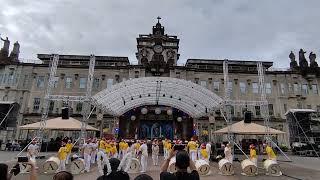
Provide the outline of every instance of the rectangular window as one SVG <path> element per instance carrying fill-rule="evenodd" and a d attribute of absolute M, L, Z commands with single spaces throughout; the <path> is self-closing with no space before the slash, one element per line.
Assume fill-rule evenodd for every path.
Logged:
<path fill-rule="evenodd" d="M 259 91 L 258 83 L 252 83 L 252 92 L 256 94 L 260 92 Z"/>
<path fill-rule="evenodd" d="M 140 71 L 139 73 L 139 71 L 135 71 L 135 78 L 139 78 Z"/>
<path fill-rule="evenodd" d="M 233 91 L 233 84 L 230 80 L 227 85 L 228 85 L 228 90 L 230 93 L 231 95 Z"/>
<path fill-rule="evenodd" d="M 97 89 L 99 88 L 100 84 L 100 79 L 98 78 L 94 78 L 93 85 L 94 88 Z"/>
<path fill-rule="evenodd" d="M 82 89 L 86 88 L 87 78 L 81 77 L 79 81 L 79 88 Z"/>
<path fill-rule="evenodd" d="M 232 118 L 233 117 L 235 113 L 234 106 L 230 106 L 231 114 Z"/>
<path fill-rule="evenodd" d="M 312 87 L 313 94 L 318 94 L 318 91 L 317 84 L 313 84 Z"/>
<path fill-rule="evenodd" d="M 260 110 L 260 106 L 255 106 L 255 112 L 256 116 L 260 116 L 261 114 Z"/>
<path fill-rule="evenodd" d="M 39 88 L 43 88 L 44 86 L 44 78 L 45 80 L 44 76 L 38 76 L 37 81 L 37 87 Z"/>
<path fill-rule="evenodd" d="M 307 95 L 308 93 L 308 85 L 307 84 L 303 84 L 302 87 L 302 93 L 303 95 Z"/>
<path fill-rule="evenodd" d="M 40 107 L 40 98 L 34 98 L 33 109 L 33 111 L 38 111 Z"/>
<path fill-rule="evenodd" d="M 207 82 L 205 81 L 200 81 L 200 85 L 204 87 L 207 87 Z"/>
<path fill-rule="evenodd" d="M 246 92 L 246 83 L 242 82 L 239 83 L 240 88 L 240 92 L 243 94 L 247 93 Z"/>
<path fill-rule="evenodd" d="M 300 93 L 299 84 L 298 83 L 294 83 L 293 87 L 294 91 L 295 94 L 299 94 Z"/>
<path fill-rule="evenodd" d="M 280 86 L 280 92 L 283 96 L 285 93 L 285 84 L 281 83 Z"/>
<path fill-rule="evenodd" d="M 213 82 L 213 87 L 214 91 L 219 91 L 220 82 Z"/>
<path fill-rule="evenodd" d="M 57 88 L 58 86 L 59 77 L 54 77 L 53 88 Z"/>
<path fill-rule="evenodd" d="M 54 109 L 54 101 L 50 101 L 49 106 L 49 110 L 51 113 Z"/>
<path fill-rule="evenodd" d="M 113 79 L 107 79 L 107 89 L 111 88 L 113 84 Z"/>
<path fill-rule="evenodd" d="M 67 89 L 72 88 L 72 78 L 70 77 L 66 77 L 65 82 L 65 86 Z"/>
<path fill-rule="evenodd" d="M 82 103 L 77 103 L 76 107 L 76 111 L 79 112 L 83 111 L 82 110 Z"/>
<path fill-rule="evenodd" d="M 273 104 L 268 104 L 269 114 L 271 116 L 275 115 L 274 114 Z"/>
<path fill-rule="evenodd" d="M 271 83 L 266 83 L 265 86 L 266 92 L 267 94 L 271 94 L 272 92 Z"/>

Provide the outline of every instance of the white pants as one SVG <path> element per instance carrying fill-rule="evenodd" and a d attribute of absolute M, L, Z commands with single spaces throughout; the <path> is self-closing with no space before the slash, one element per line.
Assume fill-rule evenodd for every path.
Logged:
<path fill-rule="evenodd" d="M 253 162 L 257 167 L 257 158 L 251 158 L 250 161 Z"/>
<path fill-rule="evenodd" d="M 226 159 L 231 163 L 233 163 L 233 156 L 231 155 L 227 156 L 225 156 L 225 160 Z"/>
<path fill-rule="evenodd" d="M 164 150 L 164 159 L 168 158 L 167 157 L 167 151 L 164 147 L 163 152 Z"/>
<path fill-rule="evenodd" d="M 127 149 L 123 150 L 121 150 L 119 154 L 119 158 L 123 159 L 122 158 L 126 155 L 124 154 L 127 154 Z"/>
<path fill-rule="evenodd" d="M 189 154 L 190 152 L 190 157 L 193 162 L 195 162 L 197 159 L 197 151 L 195 150 L 190 150 Z"/>
<path fill-rule="evenodd" d="M 141 156 L 141 172 L 146 172 L 147 164 L 147 162 L 148 156 L 142 155 Z"/>
<path fill-rule="evenodd" d="M 90 170 L 91 159 L 91 155 L 89 154 L 84 153 L 84 159 L 85 167 L 85 171 L 89 172 Z"/>
<path fill-rule="evenodd" d="M 91 163 L 94 164 L 95 163 L 97 151 L 95 150 L 96 151 L 92 151 L 91 156 Z"/>
<path fill-rule="evenodd" d="M 66 162 L 66 160 L 60 160 L 60 162 L 59 166 L 57 170 L 57 172 L 64 171 L 66 170 L 65 164 Z"/>
<path fill-rule="evenodd" d="M 116 153 L 111 157 L 115 158 L 118 158 L 118 153 Z"/>
<path fill-rule="evenodd" d="M 102 174 L 103 176 L 103 167 L 107 159 L 107 157 L 103 150 L 99 150 L 97 154 L 97 162 L 98 170 L 101 176 Z"/>
<path fill-rule="evenodd" d="M 71 153 L 68 153 L 66 159 L 66 163 L 64 164 L 68 164 L 69 162 L 70 157 Z"/>
<path fill-rule="evenodd" d="M 158 154 L 152 154 L 153 165 L 157 166 L 158 164 Z"/>

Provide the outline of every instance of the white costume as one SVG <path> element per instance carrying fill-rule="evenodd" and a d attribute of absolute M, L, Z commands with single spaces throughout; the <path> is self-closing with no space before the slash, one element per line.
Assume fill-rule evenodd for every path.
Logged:
<path fill-rule="evenodd" d="M 97 151 L 98 143 L 94 143 L 92 142 L 88 144 L 92 147 L 91 158 L 91 163 L 94 164 L 96 159 Z"/>
<path fill-rule="evenodd" d="M 146 143 L 144 143 L 140 146 L 139 150 L 141 153 L 141 171 L 142 173 L 146 172 L 147 165 L 148 153 L 147 147 Z"/>
<path fill-rule="evenodd" d="M 226 159 L 230 162 L 233 163 L 233 157 L 232 153 L 231 148 L 230 149 L 227 145 L 224 150 L 225 158 Z"/>
<path fill-rule="evenodd" d="M 159 149 L 159 145 L 157 144 L 152 144 L 152 155 L 153 165 L 157 166 L 158 164 Z"/>
<path fill-rule="evenodd" d="M 101 176 L 102 174 L 103 176 L 103 168 L 104 164 L 108 161 L 108 159 L 105 153 L 105 149 L 101 148 L 99 148 L 97 154 L 97 162 L 98 170 Z"/>
<path fill-rule="evenodd" d="M 131 147 L 129 147 L 127 152 L 123 157 L 118 167 L 118 171 L 122 169 L 126 172 L 128 172 L 131 165 L 132 159 L 135 155 L 135 150 L 133 149 L 135 149 L 134 145 L 131 145 Z"/>
<path fill-rule="evenodd" d="M 29 145 L 27 151 L 28 149 L 27 157 L 28 155 L 29 160 L 35 163 L 36 161 L 36 154 L 38 153 L 38 149 L 39 149 L 38 145 L 34 144 L 31 144 Z"/>
<path fill-rule="evenodd" d="M 206 150 L 208 154 L 208 163 L 210 159 L 211 149 L 211 144 L 208 142 L 206 145 Z"/>
<path fill-rule="evenodd" d="M 90 171 L 91 157 L 92 148 L 90 144 L 84 143 L 82 147 L 83 147 L 84 157 L 85 168 L 84 170 L 88 172 Z"/>

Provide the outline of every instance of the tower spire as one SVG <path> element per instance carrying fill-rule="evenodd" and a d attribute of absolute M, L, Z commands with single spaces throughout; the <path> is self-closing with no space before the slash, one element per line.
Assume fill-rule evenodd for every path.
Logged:
<path fill-rule="evenodd" d="M 161 17 L 159 15 L 157 18 L 159 24 L 161 22 L 159 22 L 161 18 Z"/>

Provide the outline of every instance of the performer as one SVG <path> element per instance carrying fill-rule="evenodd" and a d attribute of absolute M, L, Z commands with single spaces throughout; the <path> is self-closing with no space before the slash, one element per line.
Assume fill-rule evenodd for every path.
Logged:
<path fill-rule="evenodd" d="M 141 156 L 141 171 L 139 172 L 144 173 L 145 173 L 147 168 L 148 151 L 147 145 L 145 140 L 141 141 L 142 145 L 139 148 L 139 153 Z"/>
<path fill-rule="evenodd" d="M 254 144 L 251 144 L 250 147 L 250 159 L 257 167 L 257 155 Z"/>
<path fill-rule="evenodd" d="M 66 170 L 65 163 L 66 165 L 66 161 L 68 154 L 68 147 L 67 149 L 66 144 L 63 140 L 61 143 L 61 146 L 58 152 L 57 158 L 58 157 L 60 161 L 60 162 L 59 166 L 57 170 L 57 172 L 64 171 Z M 68 142 L 69 144 L 70 139 Z"/>
<path fill-rule="evenodd" d="M 188 143 L 187 146 L 189 150 L 189 154 L 190 158 L 193 162 L 197 159 L 197 149 L 198 147 L 196 143 L 192 137 L 191 139 Z"/>
<path fill-rule="evenodd" d="M 206 144 L 203 143 L 201 146 L 200 152 L 199 155 L 200 155 L 199 158 L 200 159 L 207 161 L 209 164 L 208 156 L 209 158 L 208 153 L 206 149 Z"/>
<path fill-rule="evenodd" d="M 134 146 L 135 148 L 135 155 L 138 156 L 140 147 L 141 145 L 139 140 L 137 140 L 134 145 L 136 146 Z"/>
<path fill-rule="evenodd" d="M 94 164 L 95 162 L 98 149 L 96 148 L 98 148 L 98 144 L 96 138 L 94 138 L 90 144 L 91 148 L 92 146 L 91 159 L 91 164 Z"/>
<path fill-rule="evenodd" d="M 155 138 L 152 144 L 152 155 L 153 165 L 157 166 L 158 164 L 159 149 L 158 140 L 156 139 Z"/>
<path fill-rule="evenodd" d="M 172 148 L 171 140 L 169 139 L 168 138 L 166 145 L 166 149 L 167 157 L 168 157 L 170 152 Z"/>
<path fill-rule="evenodd" d="M 83 147 L 82 145 L 84 155 L 84 159 L 85 167 L 84 171 L 90 172 L 91 157 L 92 149 L 91 144 L 90 146 L 91 140 L 92 139 L 88 139 L 87 142 L 84 142 Z"/>
<path fill-rule="evenodd" d="M 125 154 L 123 150 L 124 144 L 125 144 L 124 139 L 120 139 L 122 140 L 119 142 L 119 159 L 122 159 Z"/>
<path fill-rule="evenodd" d="M 120 171 L 122 169 L 126 172 L 128 172 L 131 165 L 132 159 L 134 156 L 135 158 L 135 145 L 133 142 L 133 145 L 132 143 L 130 147 L 129 147 L 127 152 L 122 159 L 118 167 L 118 171 Z"/>
<path fill-rule="evenodd" d="M 224 150 L 225 158 L 226 159 L 231 163 L 233 163 L 233 157 L 232 152 L 231 145 L 232 144 L 228 143 L 225 148 Z"/>
<path fill-rule="evenodd" d="M 66 145 L 65 146 L 67 150 L 66 164 L 68 164 L 70 157 L 73 146 L 73 145 L 70 139 L 69 139 Z"/>
<path fill-rule="evenodd" d="M 110 157 L 117 158 L 118 158 L 118 153 L 115 140 L 112 140 L 111 145 L 110 153 Z"/>
<path fill-rule="evenodd" d="M 164 138 L 166 139 L 162 140 L 163 149 L 164 155 L 164 160 L 166 160 L 166 159 L 168 155 L 168 154 L 166 150 L 167 142 L 167 138 Z"/>
<path fill-rule="evenodd" d="M 105 161 L 106 163 L 107 157 L 105 153 L 106 147 L 106 142 L 104 136 L 99 142 L 98 140 L 99 147 L 98 145 L 97 161 L 98 170 L 101 176 L 102 174 L 103 176 L 103 168 L 102 161 L 104 165 Z"/>
<path fill-rule="evenodd" d="M 28 153 L 27 151 L 27 156 L 29 159 L 31 161 L 35 163 L 36 163 L 36 156 L 39 151 L 39 148 L 37 144 L 36 145 L 36 140 L 34 140 L 36 139 L 32 140 L 31 144 L 30 144 L 27 149 Z"/>
<path fill-rule="evenodd" d="M 266 152 L 268 157 L 266 157 L 270 160 L 277 161 L 277 158 L 271 146 L 270 142 L 268 142 L 266 148 Z"/>
<path fill-rule="evenodd" d="M 207 142 L 206 146 L 206 150 L 208 154 L 208 161 L 207 159 L 208 163 L 210 161 L 211 149 L 211 143 L 209 142 Z"/>
<path fill-rule="evenodd" d="M 111 141 L 109 140 L 107 140 L 105 146 L 105 152 L 108 159 L 111 158 L 111 150 L 112 146 L 111 145 Z"/>

